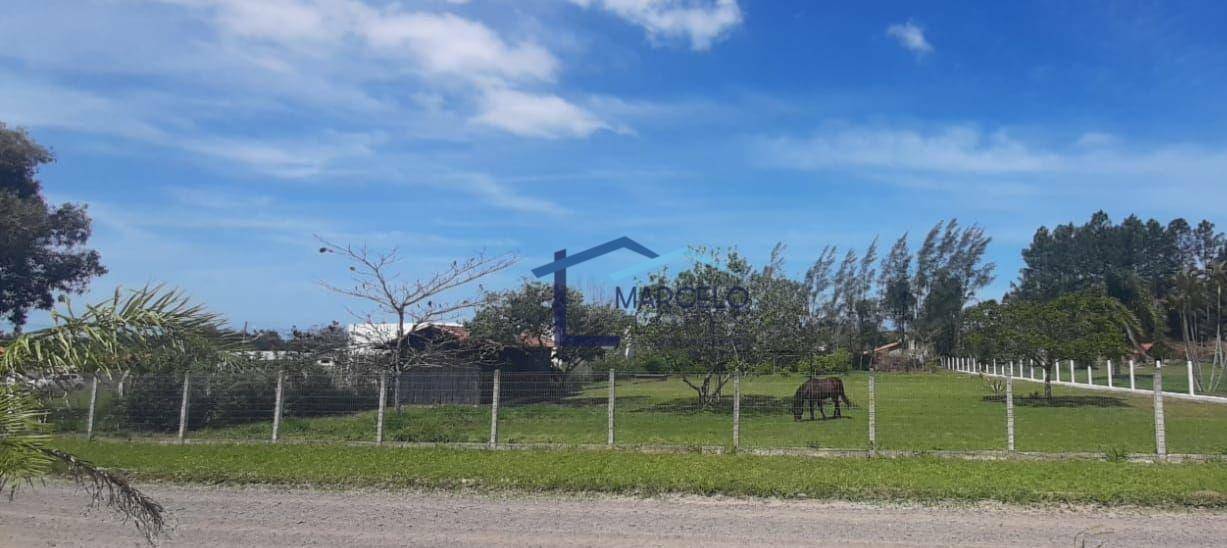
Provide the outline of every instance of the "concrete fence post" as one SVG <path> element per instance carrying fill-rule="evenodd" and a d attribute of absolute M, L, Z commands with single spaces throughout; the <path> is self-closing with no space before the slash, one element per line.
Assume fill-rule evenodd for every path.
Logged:
<path fill-rule="evenodd" d="M 116 388 L 116 392 L 119 397 L 123 398 L 125 394 L 125 385 L 126 381 L 131 374 L 131 370 L 125 370 L 121 375 L 117 383 Z"/>
<path fill-rule="evenodd" d="M 1087 374 L 1087 385 L 1093 385 L 1093 365 L 1088 364 L 1086 368 Z"/>
<path fill-rule="evenodd" d="M 1055 373 L 1055 377 L 1054 382 L 1059 383 L 1061 382 L 1060 368 L 1060 364 L 1059 360 L 1054 360 L 1053 369 Z"/>
<path fill-rule="evenodd" d="M 1155 370 L 1152 383 L 1153 384 L 1156 448 L 1156 454 L 1160 460 L 1164 460 L 1167 454 L 1165 421 L 1163 401 L 1162 378 L 1162 362 L 1157 360 L 1155 366 Z"/>
<path fill-rule="evenodd" d="M 615 370 L 611 368 L 608 373 L 608 422 L 607 445 L 612 449 L 615 445 L 615 421 L 616 375 Z"/>
<path fill-rule="evenodd" d="M 379 378 L 379 392 L 377 418 L 376 445 L 382 445 L 384 438 L 384 423 L 387 399 L 387 375 L 386 370 L 381 370 Z"/>
<path fill-rule="evenodd" d="M 1075 364 L 1074 360 L 1070 359 L 1069 362 L 1070 384 L 1076 384 L 1076 375 Z"/>
<path fill-rule="evenodd" d="M 1011 376 L 1006 379 L 1007 441 L 1007 450 L 1012 454 L 1015 450 L 1015 416 L 1013 394 L 1013 377 Z"/>
<path fill-rule="evenodd" d="M 995 375 L 999 375 L 999 368 L 997 362 L 997 361 L 994 357 L 992 360 L 992 374 Z"/>
<path fill-rule="evenodd" d="M 91 383 L 89 406 L 87 420 L 87 425 L 86 440 L 92 440 L 94 431 L 96 406 L 98 389 L 98 378 L 97 374 L 94 374 Z"/>
<path fill-rule="evenodd" d="M 869 370 L 868 387 L 868 426 L 869 446 L 870 456 L 877 456 L 876 429 L 876 376 L 873 369 Z"/>
<path fill-rule="evenodd" d="M 188 417 L 189 399 L 190 384 L 191 376 L 189 371 L 184 374 L 184 379 L 180 410 L 178 436 L 178 440 L 182 443 L 185 437 L 187 426 Z"/>
<path fill-rule="evenodd" d="M 740 444 L 740 414 L 741 392 L 741 371 L 735 371 L 733 381 L 734 394 L 733 405 L 733 448 L 735 452 L 738 449 Z"/>
<path fill-rule="evenodd" d="M 283 387 L 284 375 L 283 370 L 279 369 L 276 374 L 275 397 L 275 402 L 271 440 L 275 444 L 279 438 L 279 431 L 282 418 L 283 406 Z"/>
<path fill-rule="evenodd" d="M 1028 361 L 1029 369 L 1029 377 L 1031 380 L 1035 380 L 1035 372 L 1034 361 L 1029 359 Z"/>
<path fill-rule="evenodd" d="M 1113 369 L 1111 360 L 1106 360 L 1107 374 L 1107 384 L 1109 388 L 1113 388 Z"/>
<path fill-rule="evenodd" d="M 1188 393 L 1191 397 L 1195 395 L 1195 386 L 1193 366 L 1191 360 L 1187 360 L 1186 364 L 1188 387 Z"/>
<path fill-rule="evenodd" d="M 1135 362 L 1131 359 L 1129 362 L 1129 372 L 1130 386 L 1130 390 L 1136 390 L 1135 366 Z"/>
<path fill-rule="evenodd" d="M 490 449 L 496 449 L 498 442 L 498 425 L 499 403 L 501 388 L 501 369 L 496 369 L 494 373 L 493 382 L 491 408 L 491 419 L 489 445 Z"/>

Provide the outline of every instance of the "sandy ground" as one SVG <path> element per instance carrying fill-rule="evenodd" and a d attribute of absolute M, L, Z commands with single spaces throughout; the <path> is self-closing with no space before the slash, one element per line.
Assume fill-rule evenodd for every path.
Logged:
<path fill-rule="evenodd" d="M 500 495 L 402 491 L 322 491 L 291 489 L 151 485 L 144 487 L 171 511 L 175 527 L 163 544 L 167 546 L 387 546 L 422 545 L 543 546 L 835 545 L 840 546 L 1078 546 L 1085 537 L 1087 546 L 1221 546 L 1227 543 L 1227 514 L 1201 511 L 1169 512 L 1124 509 L 1062 508 L 1024 508 L 998 505 L 923 506 L 683 497 L 653 498 Z M 102 509 L 86 514 L 76 488 L 55 482 L 44 487 L 20 492 L 14 501 L 0 501 L 0 546 L 141 546 L 143 542 L 131 525 L 119 522 Z"/>

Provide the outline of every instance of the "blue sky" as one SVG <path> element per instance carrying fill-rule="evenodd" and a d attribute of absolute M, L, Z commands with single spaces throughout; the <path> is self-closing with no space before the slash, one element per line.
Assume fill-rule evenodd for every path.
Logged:
<path fill-rule="evenodd" d="M 788 245 L 788 266 L 802 272 L 826 243 L 863 249 L 876 234 L 887 244 L 905 230 L 917 241 L 935 221 L 951 217 L 986 227 L 999 276 L 983 297 L 998 297 L 1017 276 L 1020 252 L 1037 226 L 1084 220 L 1098 208 L 1112 214 L 1221 220 L 1227 169 L 1227 50 L 1223 33 L 1227 6 L 1217 2 L 1040 2 L 852 3 L 772 0 L 524 0 L 388 2 L 348 0 L 9 1 L 0 23 L 0 121 L 27 127 L 59 156 L 41 175 L 50 199 L 87 202 L 96 224 L 93 241 L 112 273 L 94 283 L 94 295 L 156 281 L 182 288 L 239 324 L 279 328 L 341 320 L 366 310 L 320 289 L 319 281 L 344 281 L 344 266 L 318 252 L 314 237 L 402 249 L 405 277 L 413 278 L 476 250 L 520 253 L 521 265 L 486 282 L 491 288 L 512 285 L 559 248 L 582 249 L 625 234 L 660 252 L 690 244 L 733 245 L 760 262 L 778 240 Z M 615 258 L 571 275 L 582 280 L 625 263 Z"/>

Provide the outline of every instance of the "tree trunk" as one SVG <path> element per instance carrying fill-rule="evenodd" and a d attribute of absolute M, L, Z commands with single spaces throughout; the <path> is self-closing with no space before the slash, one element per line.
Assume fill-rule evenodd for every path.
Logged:
<path fill-rule="evenodd" d="M 1046 364 L 1045 365 L 1044 396 L 1048 404 L 1052 404 L 1052 389 L 1053 367 L 1052 362 L 1048 360 L 1045 360 Z"/>

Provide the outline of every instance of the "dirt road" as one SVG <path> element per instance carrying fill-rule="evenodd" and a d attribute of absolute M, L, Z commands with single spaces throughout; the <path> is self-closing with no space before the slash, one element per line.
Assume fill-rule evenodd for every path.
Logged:
<path fill-rule="evenodd" d="M 145 487 L 172 512 L 176 526 L 165 546 L 385 546 L 408 545 L 555 546 L 815 545 L 852 546 L 888 545 L 901 546 L 1075 546 L 1079 533 L 1092 532 L 1085 546 L 1220 546 L 1227 537 L 1227 513 L 1078 509 L 1031 509 L 994 505 L 963 507 L 876 505 L 827 502 L 716 499 L 693 497 L 656 498 L 509 496 L 395 491 L 321 491 L 262 488 L 215 488 L 154 485 Z M 119 523 L 100 510 L 83 516 L 83 505 L 74 488 L 56 482 L 36 490 L 24 490 L 14 502 L 0 501 L 0 546 L 140 546 L 142 541 L 130 524 Z"/>

